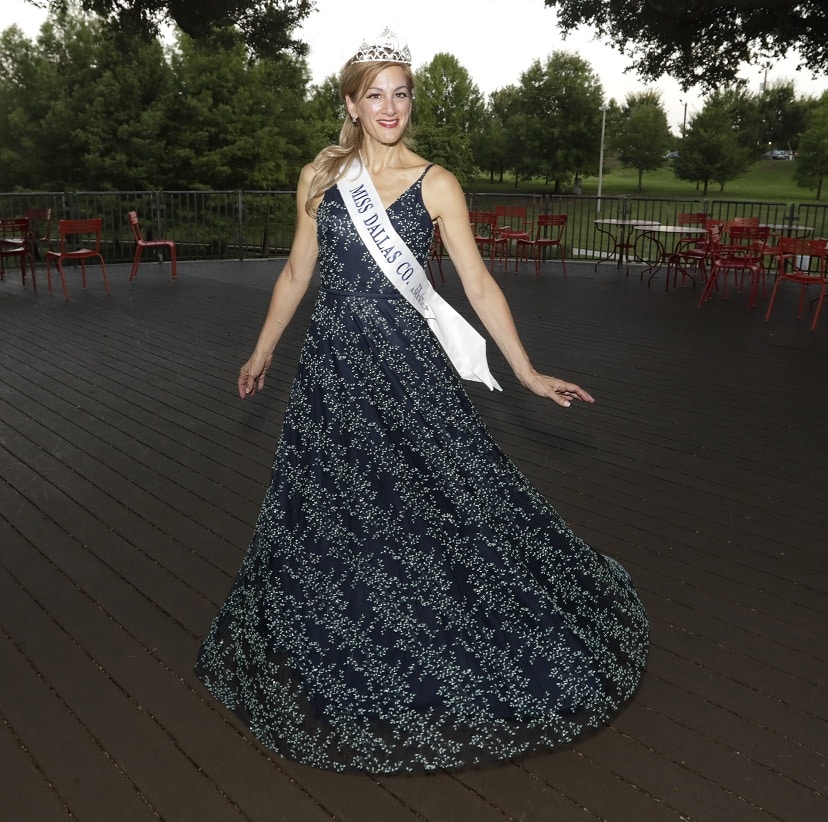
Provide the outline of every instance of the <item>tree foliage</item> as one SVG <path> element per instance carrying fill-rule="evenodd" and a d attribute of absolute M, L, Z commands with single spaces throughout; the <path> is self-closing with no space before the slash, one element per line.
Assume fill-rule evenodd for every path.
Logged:
<path fill-rule="evenodd" d="M 183 33 L 174 49 L 166 50 L 159 41 L 113 36 L 109 26 L 97 19 L 68 14 L 44 25 L 36 43 L 29 42 L 14 26 L 0 34 L 0 187 L 7 189 L 48 189 L 263 188 L 294 185 L 301 167 L 322 147 L 324 137 L 315 118 L 306 116 L 308 73 L 304 60 L 285 56 L 278 61 L 252 60 L 240 36 L 194 41 Z"/>
<path fill-rule="evenodd" d="M 823 181 L 828 173 L 828 92 L 826 92 L 809 113 L 807 126 L 799 141 L 799 148 L 794 178 L 797 184 L 803 188 L 816 188 L 816 200 L 821 198 Z"/>
<path fill-rule="evenodd" d="M 493 92 L 490 98 L 482 126 L 472 135 L 472 147 L 478 167 L 489 172 L 491 182 L 497 178 L 501 183 L 508 163 L 507 144 L 508 140 L 507 115 L 511 107 L 510 99 L 518 92 L 514 85 Z"/>
<path fill-rule="evenodd" d="M 788 149 L 796 152 L 799 144 L 799 137 L 805 130 L 808 112 L 815 102 L 812 98 L 797 98 L 793 81 L 780 81 L 767 86 L 756 96 L 757 118 L 762 130 L 757 142 L 761 145 Z"/>
<path fill-rule="evenodd" d="M 485 107 L 483 96 L 468 72 L 452 54 L 438 53 L 431 61 L 415 72 L 416 87 L 413 135 L 418 152 L 451 170 L 462 184 L 470 180 L 477 171 L 472 146 L 473 135 L 480 130 L 485 116 Z"/>
<path fill-rule="evenodd" d="M 321 142 L 320 148 L 337 142 L 346 113 L 346 109 L 340 93 L 338 78 L 334 75 L 330 75 L 321 84 L 311 86 L 308 113 L 315 123 L 315 130 Z"/>
<path fill-rule="evenodd" d="M 515 94 L 506 99 L 507 108 L 503 115 L 506 128 L 506 147 L 510 165 L 519 177 L 540 176 L 553 183 L 557 192 L 572 177 L 597 171 L 600 137 L 600 108 L 603 96 L 601 84 L 588 62 L 576 55 L 557 50 L 543 63 L 536 59 L 521 76 Z"/>
<path fill-rule="evenodd" d="M 710 182 L 717 182 L 723 191 L 727 181 L 737 178 L 746 171 L 755 159 L 755 150 L 744 145 L 734 121 L 733 96 L 725 92 L 712 94 L 701 111 L 691 118 L 681 146 L 680 155 L 674 162 L 674 172 L 678 178 L 703 184 L 705 196 Z"/>
<path fill-rule="evenodd" d="M 828 71 L 828 4 L 823 0 L 545 0 L 546 6 L 557 6 L 559 24 L 566 33 L 582 25 L 594 27 L 600 36 L 634 59 L 633 66 L 644 77 L 654 81 L 663 75 L 673 76 L 685 89 L 698 85 L 711 90 L 737 83 L 740 65 L 779 58 L 795 51 L 800 57 L 800 65 L 815 75 Z"/>
<path fill-rule="evenodd" d="M 172 24 L 196 41 L 203 41 L 223 35 L 233 40 L 236 33 L 240 34 L 249 52 L 256 57 L 274 59 L 289 51 L 301 56 L 307 53 L 307 45 L 293 37 L 293 32 L 312 11 L 314 6 L 313 0 L 42 0 L 55 17 L 80 9 L 110 23 L 114 29 L 128 39 L 138 36 L 150 41 L 157 35 L 162 24 Z"/>
<path fill-rule="evenodd" d="M 634 168 L 638 171 L 638 191 L 642 192 L 642 181 L 644 172 L 653 171 L 661 167 L 665 161 L 664 157 L 673 140 L 660 96 L 657 91 L 646 91 L 641 93 L 632 93 L 628 96 L 612 140 L 619 160 L 625 167 Z"/>

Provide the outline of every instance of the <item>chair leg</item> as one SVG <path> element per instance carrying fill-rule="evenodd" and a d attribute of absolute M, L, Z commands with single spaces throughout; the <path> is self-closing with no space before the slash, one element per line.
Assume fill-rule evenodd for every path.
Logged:
<path fill-rule="evenodd" d="M 765 318 L 765 322 L 769 321 L 771 314 L 777 295 L 778 290 L 782 280 L 777 279 L 772 290 L 770 299 L 768 307 Z"/>
<path fill-rule="evenodd" d="M 701 307 L 706 301 L 710 300 L 714 286 L 716 286 L 718 277 L 719 269 L 713 266 L 708 277 L 701 295 L 699 303 Z"/>
<path fill-rule="evenodd" d="M 811 331 L 815 330 L 819 319 L 828 287 L 824 283 L 822 286 L 820 295 L 818 299 L 813 321 L 811 327 Z"/>
<path fill-rule="evenodd" d="M 143 250 L 141 246 L 137 246 L 132 265 L 128 281 L 130 283 L 132 282 L 137 274 L 138 267 L 140 263 Z"/>
<path fill-rule="evenodd" d="M 68 290 L 66 282 L 64 269 L 62 263 L 62 262 L 59 258 L 57 262 L 57 267 L 60 274 L 62 284 L 65 298 L 66 302 L 69 299 Z"/>
<path fill-rule="evenodd" d="M 104 259 L 101 255 L 98 255 L 100 260 L 102 274 L 106 292 L 110 296 L 110 291 Z"/>
<path fill-rule="evenodd" d="M 750 289 L 748 301 L 748 310 L 753 310 L 758 303 L 759 291 L 759 285 L 760 273 L 758 270 L 750 272 Z"/>

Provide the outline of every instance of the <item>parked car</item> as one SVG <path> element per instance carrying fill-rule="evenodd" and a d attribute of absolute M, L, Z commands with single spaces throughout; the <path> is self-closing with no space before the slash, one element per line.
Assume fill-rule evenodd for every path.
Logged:
<path fill-rule="evenodd" d="M 664 156 L 665 159 L 674 159 L 679 157 L 679 152 L 674 150 L 674 151 L 667 152 Z"/>
<path fill-rule="evenodd" d="M 774 160 L 790 160 L 794 159 L 794 155 L 792 151 L 780 149 L 775 149 L 765 153 L 766 158 Z"/>

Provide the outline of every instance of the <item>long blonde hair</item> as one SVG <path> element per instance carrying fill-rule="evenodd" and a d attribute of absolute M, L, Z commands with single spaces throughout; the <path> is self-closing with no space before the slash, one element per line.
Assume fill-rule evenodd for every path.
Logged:
<path fill-rule="evenodd" d="M 313 201 L 335 184 L 352 160 L 357 157 L 363 144 L 364 135 L 361 123 L 352 121 L 346 110 L 346 115 L 341 128 L 338 143 L 322 150 L 313 161 L 315 171 L 310 184 L 305 210 L 310 216 L 314 216 Z M 358 100 L 380 72 L 392 66 L 397 66 L 403 69 L 410 92 L 414 91 L 414 78 L 410 66 L 404 63 L 380 61 L 360 62 L 351 60 L 342 70 L 339 79 L 340 93 L 344 103 L 346 96 L 354 100 Z"/>

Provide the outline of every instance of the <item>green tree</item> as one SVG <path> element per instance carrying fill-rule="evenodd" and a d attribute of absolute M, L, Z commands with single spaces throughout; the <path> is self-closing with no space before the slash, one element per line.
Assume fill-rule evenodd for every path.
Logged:
<path fill-rule="evenodd" d="M 307 54 L 307 45 L 292 36 L 293 32 L 314 9 L 313 0 L 45 0 L 46 4 L 56 17 L 76 8 L 96 16 L 130 39 L 138 35 L 150 40 L 156 37 L 162 24 L 172 24 L 195 40 L 215 42 L 217 35 L 227 37 L 232 45 L 240 34 L 250 54 L 260 57 L 277 58 L 287 51 L 300 55 Z M 35 5 L 43 5 L 44 0 L 30 0 Z"/>
<path fill-rule="evenodd" d="M 489 172 L 490 179 L 493 183 L 496 178 L 502 183 L 507 161 L 507 140 L 508 136 L 504 113 L 508 108 L 506 97 L 516 91 L 515 87 L 511 86 L 493 93 L 487 106 L 483 121 L 479 129 L 472 134 L 472 149 L 477 166 Z"/>
<path fill-rule="evenodd" d="M 320 84 L 311 87 L 308 109 L 308 114 L 315 122 L 315 129 L 319 134 L 322 141 L 320 148 L 337 142 L 344 118 L 346 110 L 340 94 L 338 78 L 332 74 Z"/>
<path fill-rule="evenodd" d="M 726 94 L 714 93 L 706 102 L 704 108 L 690 120 L 681 148 L 680 155 L 673 163 L 674 174 L 680 179 L 703 184 L 705 196 L 710 182 L 718 182 L 722 191 L 726 182 L 743 174 L 754 160 L 754 152 L 740 143 L 738 132 L 733 123 L 733 112 Z"/>
<path fill-rule="evenodd" d="M 429 63 L 415 71 L 416 91 L 416 122 L 443 127 L 454 127 L 461 131 L 469 132 L 479 126 L 485 114 L 485 104 L 483 96 L 468 72 L 453 55 L 445 53 L 437 53 Z"/>
<path fill-rule="evenodd" d="M 653 171 L 661 167 L 665 161 L 664 156 L 673 141 L 664 109 L 658 91 L 646 91 L 639 93 L 630 93 L 622 110 L 620 120 L 612 141 L 619 160 L 625 167 L 638 169 L 638 192 L 642 191 L 643 174 L 647 171 Z"/>
<path fill-rule="evenodd" d="M 816 189 L 816 200 L 821 199 L 823 181 L 828 172 L 828 92 L 826 92 L 811 110 L 808 119 L 807 126 L 800 139 L 796 166 L 794 176 L 797 185 L 804 188 Z"/>
<path fill-rule="evenodd" d="M 313 157 L 326 140 L 315 117 L 308 115 L 308 70 L 304 59 L 285 55 L 278 61 L 252 58 L 238 33 L 233 43 L 225 31 L 213 40 L 194 41 L 184 34 L 169 55 L 158 40 L 128 39 L 95 18 L 66 13 L 44 24 L 36 44 L 29 42 L 13 27 L 0 35 L 2 45 L 0 87 L 0 181 L 5 189 L 26 189 L 268 188 L 295 185 L 301 166 Z"/>
<path fill-rule="evenodd" d="M 779 81 L 764 88 L 756 97 L 757 116 L 762 125 L 763 132 L 761 142 L 763 146 L 774 148 L 783 148 L 795 151 L 799 144 L 799 137 L 805 129 L 808 110 L 813 104 L 813 100 L 797 97 L 793 81 Z"/>
<path fill-rule="evenodd" d="M 107 28 L 99 20 L 66 14 L 44 24 L 36 44 L 22 39 L 13 29 L 3 33 L 4 78 L 0 79 L 0 97 L 7 97 L 8 104 L 1 107 L 9 119 L 0 133 L 0 154 L 5 160 L 0 177 L 4 187 L 62 189 L 151 188 L 164 185 L 168 153 L 165 141 L 173 77 L 159 42 L 114 42 Z"/>
<path fill-rule="evenodd" d="M 166 59 L 161 41 L 120 38 L 117 44 L 104 30 L 97 48 L 96 77 L 94 83 L 78 89 L 74 104 L 83 111 L 83 118 L 75 132 L 83 173 L 82 185 L 95 189 L 156 189 L 169 186 L 173 181 L 170 159 L 175 147 L 170 144 L 169 121 L 173 118 L 176 99 L 174 74 Z"/>
<path fill-rule="evenodd" d="M 553 182 L 556 191 L 560 191 L 564 182 L 575 176 L 596 172 L 599 153 L 602 87 L 588 62 L 576 55 L 556 50 L 543 64 L 536 60 L 521 76 L 517 94 L 506 123 L 511 166 L 518 176 L 543 176 L 548 183 Z"/>
<path fill-rule="evenodd" d="M 433 125 L 416 126 L 415 133 L 414 146 L 418 153 L 450 170 L 456 177 L 461 186 L 465 186 L 470 182 L 477 170 L 468 135 L 464 135 L 454 127 L 441 128 Z"/>
<path fill-rule="evenodd" d="M 477 170 L 472 149 L 472 136 L 481 129 L 485 115 L 485 104 L 481 93 L 468 72 L 452 54 L 438 53 L 429 63 L 415 71 L 416 95 L 413 136 L 419 152 L 451 170 L 462 184 L 471 179 Z"/>
<path fill-rule="evenodd" d="M 85 165 L 88 152 L 87 131 L 93 125 L 87 117 L 88 103 L 100 78 L 102 50 L 106 48 L 102 25 L 97 21 L 67 14 L 43 25 L 36 47 L 38 69 L 28 90 L 40 111 L 40 117 L 35 121 L 32 138 L 37 150 L 32 171 L 38 187 L 53 189 L 92 187 Z"/>
<path fill-rule="evenodd" d="M 816 75 L 828 69 L 828 9 L 824 0 L 688 0 L 682 3 L 671 0 L 545 0 L 546 6 L 557 6 L 559 24 L 566 34 L 582 26 L 594 28 L 603 39 L 634 59 L 633 65 L 640 75 L 653 81 L 666 74 L 676 78 L 686 90 L 697 84 L 709 89 L 730 86 L 738 81 L 738 72 L 743 64 L 798 53 L 801 67 Z"/>
<path fill-rule="evenodd" d="M 33 45 L 15 25 L 0 33 L 0 189 L 5 190 L 39 187 L 40 183 L 36 169 L 39 160 L 36 136 L 39 131 L 42 113 L 39 109 L 40 100 L 33 94 L 33 90 L 41 83 L 40 74 L 44 69 L 43 63 Z"/>
<path fill-rule="evenodd" d="M 180 185 L 202 188 L 268 188 L 296 181 L 301 165 L 311 159 L 318 146 L 311 143 L 308 132 L 311 125 L 303 116 L 307 103 L 304 99 L 308 81 L 306 65 L 285 58 L 276 63 L 268 61 L 251 61 L 240 38 L 232 45 L 223 37 L 220 43 L 194 40 L 182 34 L 171 62 L 177 78 L 179 99 L 171 136 Z"/>

